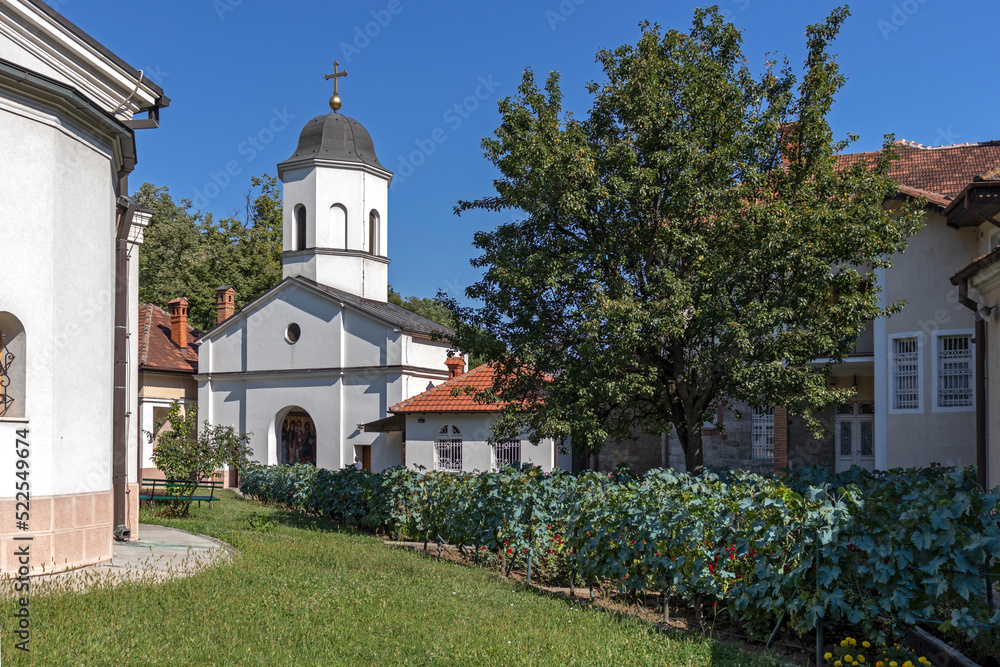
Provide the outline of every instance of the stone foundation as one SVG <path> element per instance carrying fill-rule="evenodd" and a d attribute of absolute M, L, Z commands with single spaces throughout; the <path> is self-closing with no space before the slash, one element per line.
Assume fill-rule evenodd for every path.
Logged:
<path fill-rule="evenodd" d="M 109 491 L 31 498 L 30 506 L 29 531 L 16 530 L 15 517 L 16 501 L 12 498 L 0 498 L 0 576 L 8 576 L 17 572 L 19 565 L 15 551 L 25 544 L 29 545 L 31 574 L 49 573 L 107 561 L 112 558 L 113 527 L 113 493 Z M 133 516 L 137 525 L 138 517 L 136 500 Z M 14 540 L 14 537 L 32 537 L 30 541 Z"/>

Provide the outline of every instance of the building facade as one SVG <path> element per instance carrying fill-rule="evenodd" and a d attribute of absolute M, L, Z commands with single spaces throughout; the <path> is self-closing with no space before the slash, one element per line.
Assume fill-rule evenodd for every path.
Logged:
<path fill-rule="evenodd" d="M 12 472 L 0 495 L 0 573 L 18 571 L 14 545 L 30 537 L 30 571 L 53 571 L 110 559 L 114 537 L 125 539 L 137 532 L 136 424 L 136 335 L 137 319 L 138 251 L 149 214 L 138 210 L 127 196 L 127 180 L 136 163 L 135 128 L 155 127 L 160 109 L 170 103 L 161 89 L 73 24 L 39 0 L 0 0 L 0 144 L 4 151 L 0 166 L 0 246 L 4 254 L 4 279 L 0 287 L 0 449 L 0 469 Z M 22 524 L 14 521 L 20 491 L 30 492 L 30 514 Z M 13 471 L 25 472 L 15 489 Z"/>
<path fill-rule="evenodd" d="M 495 368 L 487 363 L 464 373 L 465 361 L 460 355 L 447 358 L 449 380 L 388 408 L 392 416 L 365 425 L 365 431 L 398 433 L 403 439 L 403 463 L 409 468 L 454 472 L 485 472 L 516 464 L 530 464 L 548 472 L 556 468 L 572 469 L 571 453 L 567 450 L 562 451 L 552 439 L 544 438 L 534 445 L 526 435 L 502 442 L 494 442 L 492 427 L 503 405 L 477 402 L 475 393 L 493 387 Z"/>
<path fill-rule="evenodd" d="M 250 433 L 254 459 L 264 463 L 308 463 L 335 470 L 362 460 L 374 471 L 403 463 L 402 433 L 365 431 L 362 425 L 385 417 L 389 407 L 447 379 L 446 354 L 449 346 L 435 335 L 448 331 L 443 326 L 387 301 L 388 189 L 392 174 L 378 162 L 369 132 L 358 122 L 335 112 L 311 119 L 302 130 L 294 155 L 277 166 L 283 185 L 283 282 L 201 337 L 198 364 L 198 402 L 202 419 Z"/>

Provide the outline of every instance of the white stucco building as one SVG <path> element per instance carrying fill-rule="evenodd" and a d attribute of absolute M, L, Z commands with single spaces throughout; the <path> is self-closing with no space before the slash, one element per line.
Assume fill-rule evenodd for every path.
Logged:
<path fill-rule="evenodd" d="M 199 352 L 198 399 L 200 418 L 252 434 L 253 459 L 268 464 L 307 462 L 335 470 L 359 461 L 375 472 L 403 462 L 403 433 L 363 431 L 362 424 L 384 418 L 389 407 L 447 379 L 447 343 L 431 338 L 443 326 L 387 301 L 388 190 L 392 174 L 378 162 L 370 134 L 357 121 L 334 112 L 311 119 L 302 130 L 295 153 L 277 166 L 283 185 L 283 281 L 201 338 Z"/>
<path fill-rule="evenodd" d="M 128 200 L 128 176 L 136 164 L 135 128 L 156 127 L 159 109 L 170 103 L 160 88 L 40 0 L 0 0 L 0 237 L 4 277 L 0 284 L 0 435 L 0 573 L 18 571 L 15 547 L 30 543 L 30 571 L 51 571 L 110 559 L 114 534 L 122 539 L 137 529 L 136 442 L 136 336 L 128 337 L 137 327 L 138 244 L 150 216 Z M 24 506 L 24 525 L 15 521 L 19 492 L 30 494 L 30 511 Z M 16 450 L 27 455 L 28 467 L 18 467 Z M 133 117 L 143 111 L 149 119 Z"/>
<path fill-rule="evenodd" d="M 492 427 L 504 405 L 483 403 L 476 400 L 476 394 L 493 387 L 496 369 L 488 363 L 463 373 L 465 362 L 461 356 L 447 359 L 451 378 L 446 382 L 390 407 L 391 416 L 374 423 L 366 424 L 366 430 L 403 433 L 405 440 L 405 465 L 412 468 L 456 472 L 482 472 L 496 470 L 506 465 L 529 464 L 548 472 L 558 467 L 565 470 L 572 469 L 572 456 L 568 449 L 561 451 L 554 439 L 544 438 L 534 445 L 526 434 L 504 442 L 494 442 Z"/>

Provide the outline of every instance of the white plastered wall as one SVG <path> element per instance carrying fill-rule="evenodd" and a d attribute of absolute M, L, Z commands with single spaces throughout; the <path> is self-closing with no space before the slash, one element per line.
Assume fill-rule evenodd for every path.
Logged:
<path fill-rule="evenodd" d="M 895 257 L 892 269 L 882 275 L 887 303 L 903 300 L 907 302 L 901 311 L 886 320 L 883 327 L 885 334 L 884 355 L 875 362 L 884 365 L 886 382 L 877 388 L 886 393 L 876 397 L 877 409 L 885 409 L 886 466 L 890 468 L 926 466 L 933 462 L 951 466 L 963 466 L 975 463 L 975 406 L 962 411 L 935 411 L 934 347 L 936 343 L 935 331 L 973 331 L 972 311 L 958 302 L 957 292 L 949 280 L 957 268 L 967 265 L 978 248 L 978 233 L 973 229 L 956 229 L 947 227 L 942 216 L 927 212 L 925 226 L 910 239 L 907 251 Z M 921 379 L 921 409 L 915 412 L 895 413 L 891 409 L 893 378 L 893 336 L 905 333 L 917 337 L 921 345 L 920 367 Z"/>
<path fill-rule="evenodd" d="M 463 450 L 462 457 L 463 470 L 468 472 L 489 471 L 492 464 L 492 447 L 488 442 L 492 434 L 491 428 L 496 416 L 492 413 L 431 413 L 423 414 L 415 413 L 406 415 L 406 466 L 412 468 L 423 466 L 428 470 L 434 470 L 434 444 L 439 430 L 443 425 L 451 424 L 457 427 L 461 432 Z M 521 462 L 538 466 L 548 473 L 558 462 L 557 454 L 551 439 L 542 439 L 538 445 L 532 445 L 526 436 L 521 439 Z"/>
<path fill-rule="evenodd" d="M 109 490 L 111 481 L 115 202 L 112 156 L 109 141 L 98 138 L 70 118 L 6 92 L 0 95 L 0 145 L 12 148 L 12 155 L 28 157 L 0 160 L 0 197 L 4 218 L 0 227 L 0 246 L 4 251 L 4 279 L 0 285 L 0 303 L 23 322 L 27 343 L 27 368 L 25 408 L 32 440 L 32 494 L 41 496 Z M 4 423 L 0 436 L 7 445 L 0 447 L 0 470 L 13 470 L 12 449 L 8 425 Z M 13 495 L 6 480 L 2 496 Z"/>

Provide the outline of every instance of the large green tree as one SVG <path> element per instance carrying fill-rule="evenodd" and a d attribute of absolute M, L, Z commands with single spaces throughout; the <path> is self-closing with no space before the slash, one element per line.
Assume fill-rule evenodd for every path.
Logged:
<path fill-rule="evenodd" d="M 459 323 L 454 345 L 495 362 L 502 368 L 492 392 L 512 400 L 494 430 L 502 438 L 527 425 L 534 436 L 572 437 L 573 446 L 583 452 L 597 452 L 607 439 L 631 439 L 640 430 L 655 433 L 673 426 L 683 446 L 689 471 L 699 471 L 703 463 L 701 425 L 711 405 L 741 401 L 757 406 L 786 405 L 805 415 L 847 395 L 825 385 L 825 370 L 848 354 L 866 322 L 897 310 L 900 304 L 879 307 L 879 286 L 868 279 L 871 269 L 887 267 L 919 224 L 918 204 L 902 204 L 889 213 L 883 202 L 897 190 L 886 174 L 892 157 L 890 136 L 873 162 L 844 168 L 835 158 L 855 137 L 835 141 L 826 117 L 844 78 L 828 48 L 848 14 L 846 6 L 806 30 L 807 55 L 800 81 L 788 63 L 769 62 L 753 74 L 741 50 L 741 33 L 714 8 L 697 10 L 689 33 L 643 24 L 639 43 L 597 54 L 606 80 L 588 85 L 594 104 L 584 120 L 563 111 L 558 74 L 552 73 L 541 91 L 527 69 L 517 95 L 500 101 L 501 125 L 484 143 L 485 155 L 499 169 L 495 195 L 459 203 L 455 210 L 520 211 L 519 219 L 475 236 L 484 277 L 465 292 L 482 307 L 464 307 L 444 296 Z"/>
<path fill-rule="evenodd" d="M 252 180 L 243 217 L 235 215 L 216 221 L 211 213 L 189 212 L 192 205 L 189 200 L 174 201 L 167 188 L 145 183 L 132 195 L 139 206 L 154 211 L 140 251 L 140 300 L 164 307 L 173 298 L 183 296 L 190 301 L 189 316 L 192 325 L 204 330 L 214 327 L 217 321 L 216 287 L 229 283 L 236 288 L 236 307 L 240 308 L 281 281 L 282 213 L 280 186 L 276 178 L 264 174 Z"/>

